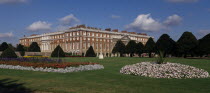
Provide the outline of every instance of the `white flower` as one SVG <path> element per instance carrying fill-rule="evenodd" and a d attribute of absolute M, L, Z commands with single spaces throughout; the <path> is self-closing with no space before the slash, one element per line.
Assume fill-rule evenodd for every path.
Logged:
<path fill-rule="evenodd" d="M 127 65 L 122 68 L 121 67 L 120 73 L 126 74 L 130 74 L 135 75 L 148 77 L 157 78 L 179 78 L 177 79 L 186 78 L 207 78 L 209 77 L 209 73 L 206 71 L 202 69 L 196 68 L 192 66 L 184 65 L 177 63 L 158 64 L 156 64 L 148 62 L 140 62 L 142 63 L 138 63 L 131 65 Z"/>

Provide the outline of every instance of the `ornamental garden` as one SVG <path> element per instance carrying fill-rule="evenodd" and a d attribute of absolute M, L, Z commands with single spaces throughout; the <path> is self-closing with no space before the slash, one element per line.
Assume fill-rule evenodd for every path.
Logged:
<path fill-rule="evenodd" d="M 184 32 L 178 41 L 174 41 L 168 34 L 164 34 L 155 42 L 151 37 L 145 45 L 131 40 L 127 45 L 118 40 L 112 52 L 112 53 L 118 55 L 118 57 L 114 57 L 99 59 L 95 54 L 94 49 L 90 46 L 85 55 L 77 55 L 75 56 L 64 52 L 62 48 L 58 45 L 51 54 L 51 56 L 33 55 L 24 56 L 28 52 L 40 52 L 40 48 L 36 42 L 33 42 L 28 48 L 20 44 L 15 47 L 4 42 L 0 45 L 0 51 L 2 51 L 0 61 L 0 68 L 1 72 L 0 77 L 0 84 L 2 84 L 0 90 L 7 92 L 14 93 L 14 91 L 23 91 L 21 93 L 45 92 L 48 93 L 85 93 L 83 92 L 92 93 L 100 92 L 117 93 L 137 93 L 141 92 L 146 93 L 166 93 L 170 92 L 175 93 L 179 92 L 182 93 L 208 93 L 210 90 L 210 78 L 209 74 L 210 70 L 210 62 L 209 58 L 210 50 L 210 33 L 198 40 L 196 38 L 191 32 Z M 17 88 L 8 86 L 12 80 L 19 80 L 14 82 L 16 84 L 25 83 Z M 6 80 L 5 78 L 10 78 Z"/>

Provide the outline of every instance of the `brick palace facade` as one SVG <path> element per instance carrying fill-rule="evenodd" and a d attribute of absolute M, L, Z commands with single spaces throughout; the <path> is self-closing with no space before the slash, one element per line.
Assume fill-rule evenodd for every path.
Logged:
<path fill-rule="evenodd" d="M 93 46 L 95 53 L 97 53 L 97 57 L 100 53 L 103 53 L 104 56 L 111 55 L 112 50 L 116 43 L 116 41 L 121 40 L 126 44 L 131 40 L 135 40 L 138 44 L 138 42 L 143 42 L 141 43 L 146 44 L 147 40 L 152 36 L 147 36 L 146 34 L 142 34 L 140 33 L 123 31 L 119 32 L 117 29 L 111 30 L 110 28 L 103 30 L 97 28 L 91 27 L 87 27 L 84 25 L 80 25 L 75 27 L 74 27 L 67 29 L 69 30 L 55 32 L 40 34 L 42 35 L 33 35 L 26 37 L 21 38 L 19 42 L 23 45 L 26 46 L 31 46 L 29 45 L 33 42 L 37 42 L 39 45 L 41 49 L 41 52 L 51 52 L 55 49 L 57 45 L 60 45 L 64 51 L 64 52 L 76 54 L 80 55 L 86 53 L 87 49 L 91 46 Z"/>

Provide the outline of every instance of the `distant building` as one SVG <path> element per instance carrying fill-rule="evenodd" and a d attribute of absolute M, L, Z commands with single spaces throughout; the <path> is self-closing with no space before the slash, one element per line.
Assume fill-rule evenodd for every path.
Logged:
<path fill-rule="evenodd" d="M 91 27 L 87 27 L 84 25 L 81 25 L 74 27 L 67 29 L 69 30 L 55 32 L 47 33 L 46 33 L 39 35 L 34 34 L 30 36 L 21 38 L 19 43 L 25 46 L 31 46 L 29 45 L 33 42 L 37 42 L 38 43 L 40 47 L 42 52 L 51 52 L 55 49 L 57 45 L 60 45 L 65 52 L 72 53 L 80 55 L 83 54 L 81 53 L 85 54 L 87 50 L 90 46 L 93 46 L 94 50 L 97 54 L 98 56 L 101 52 L 105 56 L 110 55 L 114 46 L 115 46 L 116 42 L 116 41 L 121 40 L 126 44 L 131 40 L 135 40 L 138 44 L 138 42 L 143 42 L 141 43 L 146 44 L 147 40 L 152 36 L 148 36 L 145 34 L 140 34 L 142 33 L 137 34 L 136 32 L 130 32 L 124 31 L 118 32 L 118 29 L 111 30 L 110 28 L 103 30 L 97 28 Z"/>

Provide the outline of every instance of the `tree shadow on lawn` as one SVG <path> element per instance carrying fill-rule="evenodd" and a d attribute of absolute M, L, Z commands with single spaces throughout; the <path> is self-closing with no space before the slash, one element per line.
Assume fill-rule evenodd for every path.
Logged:
<path fill-rule="evenodd" d="M 8 79 L 4 79 L 0 80 L 0 93 L 32 93 L 36 90 L 27 89 L 29 88 L 24 87 L 24 83 L 17 83 L 18 80 L 14 80 L 7 78 Z"/>

